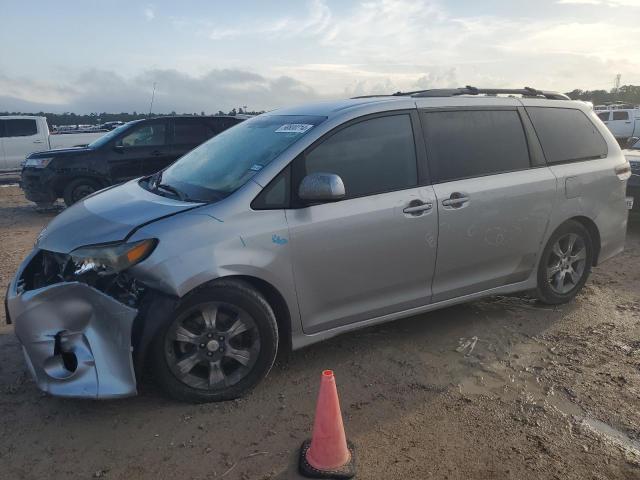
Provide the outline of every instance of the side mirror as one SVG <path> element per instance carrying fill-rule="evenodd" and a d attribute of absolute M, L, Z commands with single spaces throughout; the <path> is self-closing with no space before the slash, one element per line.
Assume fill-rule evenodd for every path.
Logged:
<path fill-rule="evenodd" d="M 640 139 L 639 137 L 630 137 L 629 139 L 628 137 L 626 144 L 626 148 L 633 148 L 635 145 Z"/>
<path fill-rule="evenodd" d="M 305 200 L 315 202 L 335 201 L 342 199 L 345 195 L 345 188 L 341 177 L 335 174 L 327 173 L 313 173 L 303 178 L 299 186 L 298 193 L 299 198 Z"/>

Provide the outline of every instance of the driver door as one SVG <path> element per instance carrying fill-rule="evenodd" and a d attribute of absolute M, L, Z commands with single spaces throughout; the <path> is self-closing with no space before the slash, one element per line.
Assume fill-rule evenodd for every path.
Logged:
<path fill-rule="evenodd" d="M 294 208 L 286 211 L 293 257 L 292 261 L 304 333 L 313 333 L 425 305 L 430 302 L 432 277 L 435 263 L 438 227 L 435 195 L 423 172 L 424 147 L 416 112 L 395 112 L 352 122 L 335 130 L 293 162 Z M 346 196 L 339 201 L 306 205 L 295 196 L 302 177 L 319 172 L 339 175 L 345 186 Z"/>

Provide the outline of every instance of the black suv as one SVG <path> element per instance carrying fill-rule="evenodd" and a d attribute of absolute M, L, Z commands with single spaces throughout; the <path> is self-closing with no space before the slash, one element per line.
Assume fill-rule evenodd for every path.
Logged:
<path fill-rule="evenodd" d="M 44 151 L 31 154 L 26 159 L 21 175 L 21 186 L 27 198 L 42 207 L 50 205 L 60 197 L 69 206 L 87 195 L 105 187 L 159 171 L 200 144 L 243 120 L 235 117 L 180 116 L 176 117 L 161 117 L 130 122 L 111 131 L 85 147 Z"/>

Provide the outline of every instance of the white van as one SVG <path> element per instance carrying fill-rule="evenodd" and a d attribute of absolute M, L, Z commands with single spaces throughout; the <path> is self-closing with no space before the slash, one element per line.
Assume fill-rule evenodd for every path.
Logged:
<path fill-rule="evenodd" d="M 49 128 L 45 117 L 37 116 L 0 116 L 0 171 L 17 171 L 28 154 L 39 151 L 44 151 L 59 148 L 67 148 L 77 146 L 85 146 L 102 136 L 106 132 L 50 135 Z"/>

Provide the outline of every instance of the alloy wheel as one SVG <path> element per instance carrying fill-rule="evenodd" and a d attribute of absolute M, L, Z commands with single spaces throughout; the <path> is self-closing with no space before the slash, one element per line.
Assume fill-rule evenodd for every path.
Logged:
<path fill-rule="evenodd" d="M 586 268 L 587 247 L 583 238 L 575 233 L 568 233 L 557 240 L 552 249 L 547 266 L 547 279 L 551 288 L 556 294 L 565 295 L 575 288 L 581 280 Z"/>
<path fill-rule="evenodd" d="M 165 337 L 165 357 L 172 373 L 183 383 L 194 388 L 215 391 L 234 385 L 247 376 L 255 364 L 260 350 L 260 338 L 255 320 L 245 311 L 234 305 L 218 302 L 212 302 L 198 305 L 187 311 L 174 320 Z"/>

